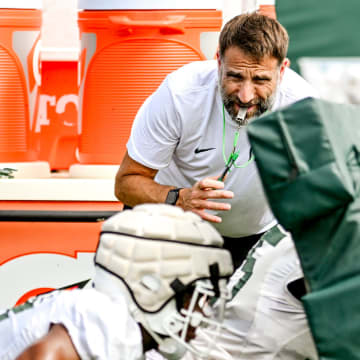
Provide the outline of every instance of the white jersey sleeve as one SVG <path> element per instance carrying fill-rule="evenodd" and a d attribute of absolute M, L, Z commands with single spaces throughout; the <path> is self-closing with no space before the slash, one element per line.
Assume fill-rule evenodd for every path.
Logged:
<path fill-rule="evenodd" d="M 105 295 L 95 290 L 76 290 L 72 292 L 64 292 L 57 300 L 50 317 L 50 322 L 62 324 L 68 331 L 74 345 L 82 359 L 99 359 L 110 360 L 114 359 L 133 360 L 138 359 L 142 353 L 142 341 L 139 327 L 130 315 L 125 300 L 116 302 L 112 301 Z"/>
<path fill-rule="evenodd" d="M 87 290 L 60 291 L 39 297 L 32 303 L 3 314 L 0 318 L 0 360 L 7 360 L 14 359 L 30 345 L 45 335 L 49 330 L 52 324 L 61 324 L 66 328 L 75 347 L 81 359 L 122 360 L 138 360 L 142 354 L 142 340 L 139 327 L 130 315 L 125 301 L 113 302 L 106 296 L 93 289 Z"/>
<path fill-rule="evenodd" d="M 193 342 L 194 347 L 209 351 L 209 360 L 303 360 L 307 359 L 312 360 L 318 359 L 316 349 L 302 304 L 288 291 L 288 283 L 303 277 L 296 252 L 290 236 L 283 237 L 278 242 L 260 240 L 249 253 L 248 257 L 241 267 L 234 274 L 229 285 L 233 295 L 225 310 L 224 329 L 217 338 L 214 338 L 214 332 L 212 328 L 199 329 Z M 183 360 L 192 360 L 196 359 L 193 354 L 187 353 Z"/>

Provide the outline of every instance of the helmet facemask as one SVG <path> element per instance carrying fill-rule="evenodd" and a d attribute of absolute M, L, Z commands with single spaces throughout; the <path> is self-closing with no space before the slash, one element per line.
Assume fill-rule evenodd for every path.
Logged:
<path fill-rule="evenodd" d="M 219 284 L 215 287 L 219 287 L 219 292 L 214 291 L 214 285 L 208 280 L 201 280 L 197 281 L 188 305 L 164 318 L 164 327 L 167 333 L 168 338 L 161 344 L 159 344 L 159 352 L 168 359 L 174 360 L 182 358 L 186 350 L 192 352 L 196 358 L 207 358 L 219 335 L 223 328 L 222 324 L 224 315 L 225 304 L 229 299 L 229 293 L 226 286 L 227 281 L 224 279 L 219 279 Z M 212 337 L 207 346 L 205 351 L 196 348 L 188 341 L 195 337 L 195 329 L 199 327 L 206 327 L 211 325 L 213 330 Z M 219 311 L 216 318 L 208 302 L 216 297 L 218 302 L 217 310 Z M 173 349 L 176 349 L 178 353 L 176 354 Z"/>

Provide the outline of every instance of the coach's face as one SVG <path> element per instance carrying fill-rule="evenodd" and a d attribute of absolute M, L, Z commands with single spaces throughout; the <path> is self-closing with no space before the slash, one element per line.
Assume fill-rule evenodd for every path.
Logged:
<path fill-rule="evenodd" d="M 247 124 L 250 118 L 260 115 L 272 107 L 274 103 L 277 88 L 283 76 L 286 65 L 285 61 L 279 66 L 277 58 L 266 56 L 259 61 L 243 52 L 239 47 L 233 46 L 226 50 L 222 60 L 218 53 L 219 79 L 219 83 L 222 99 L 225 107 L 231 117 L 235 120 L 237 113 L 241 107 L 247 107 L 247 114 L 243 125 Z"/>

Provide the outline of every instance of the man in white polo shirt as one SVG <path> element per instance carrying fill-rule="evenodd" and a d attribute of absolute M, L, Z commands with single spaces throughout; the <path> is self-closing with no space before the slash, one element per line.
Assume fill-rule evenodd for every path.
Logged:
<path fill-rule="evenodd" d="M 196 213 L 213 224 L 224 238 L 224 246 L 232 252 L 234 263 L 237 267 L 261 235 L 276 224 L 265 198 L 246 134 L 246 124 L 253 118 L 267 111 L 274 110 L 315 94 L 312 88 L 298 75 L 287 67 L 288 36 L 286 31 L 276 20 L 254 13 L 236 16 L 224 26 L 220 36 L 217 60 L 195 62 L 184 66 L 168 76 L 156 91 L 145 102 L 137 114 L 127 146 L 127 151 L 116 177 L 115 194 L 124 204 L 130 206 L 145 202 L 168 203 Z M 233 161 L 231 168 L 223 182 L 218 180 Z M 237 122 L 237 114 L 243 114 Z"/>

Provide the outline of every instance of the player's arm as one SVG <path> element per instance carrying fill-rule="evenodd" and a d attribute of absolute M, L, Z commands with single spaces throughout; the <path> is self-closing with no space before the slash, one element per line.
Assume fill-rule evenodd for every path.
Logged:
<path fill-rule="evenodd" d="M 168 192 L 173 187 L 161 185 L 154 181 L 157 170 L 145 166 L 135 161 L 126 152 L 121 165 L 116 175 L 115 184 L 115 196 L 125 204 L 132 207 L 139 204 L 146 203 L 164 203 Z"/>
<path fill-rule="evenodd" d="M 165 203 L 166 198 L 169 191 L 177 186 L 161 185 L 154 181 L 157 170 L 149 168 L 135 161 L 126 153 L 116 176 L 115 185 L 115 194 L 118 199 L 128 206 L 133 206 L 144 203 Z M 194 212 L 201 216 L 203 219 L 214 222 L 220 222 L 222 218 L 208 213 L 204 210 L 230 210 L 230 205 L 226 203 L 212 201 L 207 199 L 228 199 L 233 197 L 233 193 L 224 189 L 224 183 L 216 180 L 218 177 L 209 177 L 197 182 L 190 188 L 185 188 L 180 191 L 178 200 L 175 205 L 182 207 L 185 210 Z"/>
<path fill-rule="evenodd" d="M 53 325 L 47 335 L 26 349 L 23 353 L 18 356 L 16 360 L 81 360 L 76 350 L 66 329 L 61 325 L 57 324 Z"/>

